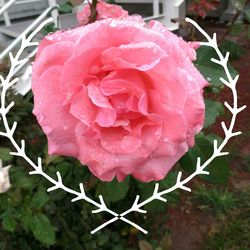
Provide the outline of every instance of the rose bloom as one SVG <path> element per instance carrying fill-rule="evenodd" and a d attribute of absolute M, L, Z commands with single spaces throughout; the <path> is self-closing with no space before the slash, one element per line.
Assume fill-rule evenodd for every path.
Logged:
<path fill-rule="evenodd" d="M 188 43 L 167 30 L 163 25 L 156 21 L 151 21 L 147 26 L 139 16 L 134 16 L 121 19 L 107 19 L 95 22 L 91 24 L 66 31 L 59 31 L 44 38 L 39 46 L 33 70 L 34 113 L 47 137 L 49 146 L 49 153 L 75 157 L 88 167 L 95 176 L 104 181 L 111 181 L 115 176 L 121 182 L 128 174 L 144 182 L 163 179 L 176 162 L 194 145 L 194 136 L 201 130 L 204 120 L 204 110 L 203 87 L 207 85 L 206 81 L 192 63 L 196 58 L 196 53 L 194 49 L 198 44 Z"/>
<path fill-rule="evenodd" d="M 220 3 L 220 0 L 194 0 L 193 2 L 189 4 L 188 9 L 189 11 L 194 13 L 194 14 L 203 18 L 207 15 L 207 12 L 214 10 L 215 10 L 219 7 Z"/>
<path fill-rule="evenodd" d="M 11 167 L 12 166 L 2 167 L 2 161 L 0 158 L 0 194 L 3 193 L 7 192 L 10 188 L 11 187 L 9 175 L 9 171 Z"/>
<path fill-rule="evenodd" d="M 120 19 L 124 17 L 128 17 L 128 12 L 123 9 L 119 6 L 118 5 L 110 4 L 107 3 L 103 0 L 99 0 L 96 7 L 97 13 L 97 15 L 96 19 L 99 20 L 110 18 L 118 18 Z M 77 14 L 77 18 L 78 22 L 80 25 L 84 25 L 88 24 L 90 20 L 91 12 L 90 5 L 88 4 L 83 7 L 82 11 L 78 12 Z"/>

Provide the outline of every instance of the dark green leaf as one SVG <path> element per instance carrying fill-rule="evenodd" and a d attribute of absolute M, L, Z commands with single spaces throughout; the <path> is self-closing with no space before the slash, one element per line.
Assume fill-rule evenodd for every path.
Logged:
<path fill-rule="evenodd" d="M 3 216 L 2 225 L 4 229 L 10 232 L 14 232 L 14 231 L 16 227 L 16 221 L 10 209 L 9 209 L 1 216 Z"/>
<path fill-rule="evenodd" d="M 209 158 L 210 158 L 213 153 L 213 143 L 211 139 L 203 138 L 197 138 L 195 142 L 195 146 L 188 151 L 181 159 L 180 161 L 181 167 L 185 170 L 189 172 L 194 172 L 196 167 L 197 160 L 197 156 L 201 158 L 201 163 L 203 163 Z M 210 175 L 206 175 L 199 176 L 202 178 L 210 182 L 220 184 L 226 184 L 229 176 L 229 167 L 228 162 L 225 157 L 217 157 L 212 161 L 206 169 L 206 170 L 210 172 Z"/>
<path fill-rule="evenodd" d="M 214 49 L 206 46 L 201 46 L 197 51 L 197 60 L 195 61 L 195 65 L 198 69 L 209 82 L 210 83 L 210 87 L 218 88 L 219 89 L 223 87 L 223 85 L 220 80 L 221 77 L 225 78 L 225 73 L 222 67 L 218 65 L 211 61 L 211 58 L 219 59 Z M 237 76 L 237 72 L 229 65 L 229 70 L 233 77 Z"/>
<path fill-rule="evenodd" d="M 5 160 L 3 161 L 8 161 L 12 159 L 13 157 L 14 156 L 10 155 L 11 150 L 8 148 L 4 147 L 0 147 L 0 159 Z"/>
<path fill-rule="evenodd" d="M 53 33 L 57 31 L 59 29 L 55 27 L 55 24 L 48 24 L 48 25 L 44 27 L 41 31 L 42 34 L 44 35 L 48 35 L 49 33 Z"/>
<path fill-rule="evenodd" d="M 144 200 L 152 196 L 153 192 L 154 192 L 155 182 L 151 182 L 149 183 L 139 183 L 140 192 L 141 200 Z M 166 205 L 164 202 L 157 200 L 155 200 L 145 205 L 145 209 L 149 212 L 153 213 L 157 213 L 161 212 L 166 211 Z M 160 188 L 165 186 L 160 184 Z"/>
<path fill-rule="evenodd" d="M 97 244 L 98 246 L 102 246 L 108 242 L 109 240 L 109 235 L 103 234 L 99 235 L 98 234 L 97 240 Z"/>
<path fill-rule="evenodd" d="M 245 28 L 245 27 L 243 23 L 237 23 L 233 25 L 230 33 L 232 34 L 230 35 L 236 36 L 243 32 Z"/>
<path fill-rule="evenodd" d="M 100 185 L 102 186 L 101 189 L 103 190 L 103 194 L 106 196 L 109 201 L 114 202 L 121 200 L 125 197 L 129 189 L 129 178 L 126 178 L 123 182 L 119 182 L 115 179 L 108 183 L 104 183 Z"/>
<path fill-rule="evenodd" d="M 30 203 L 31 208 L 41 208 L 49 201 L 49 197 L 46 191 L 44 190 L 46 189 L 40 188 L 37 193 L 34 193 L 34 195 L 32 199 L 31 204 Z"/>
<path fill-rule="evenodd" d="M 56 165 L 56 171 L 59 171 L 60 172 L 62 177 L 64 177 L 72 166 L 67 162 L 65 161 Z"/>
<path fill-rule="evenodd" d="M 21 176 L 23 177 L 18 178 L 14 184 L 15 187 L 18 188 L 31 189 L 33 186 L 33 182 L 31 177 Z"/>
<path fill-rule="evenodd" d="M 24 208 L 21 213 L 21 216 L 20 221 L 25 231 L 28 231 L 30 227 L 30 225 L 32 218 L 32 213 L 30 209 L 26 209 Z"/>
<path fill-rule="evenodd" d="M 206 109 L 205 118 L 205 122 L 204 127 L 206 128 L 215 123 L 217 117 L 223 115 L 224 113 L 224 107 L 222 103 L 215 101 L 209 100 L 205 100 Z"/>
<path fill-rule="evenodd" d="M 64 3 L 66 4 L 61 4 L 59 7 L 59 11 L 63 13 L 72 13 L 72 9 L 73 10 L 71 5 L 68 3 Z"/>
<path fill-rule="evenodd" d="M 230 40 L 225 39 L 220 45 L 220 47 L 221 51 L 225 54 L 226 52 L 230 52 L 230 59 L 237 59 L 241 58 L 242 55 L 244 51 L 242 46 L 237 43 L 234 42 Z"/>
<path fill-rule="evenodd" d="M 221 144 L 223 140 L 222 138 L 217 135 L 213 133 L 211 133 L 205 136 L 206 140 L 210 141 L 212 143 L 215 141 L 213 140 L 217 140 L 219 145 L 220 144 Z"/>
<path fill-rule="evenodd" d="M 50 222 L 46 215 L 45 215 L 41 213 L 36 213 L 32 218 L 31 224 L 30 227 L 32 232 L 36 239 L 48 245 L 53 245 L 55 242 L 55 230 L 53 226 Z"/>

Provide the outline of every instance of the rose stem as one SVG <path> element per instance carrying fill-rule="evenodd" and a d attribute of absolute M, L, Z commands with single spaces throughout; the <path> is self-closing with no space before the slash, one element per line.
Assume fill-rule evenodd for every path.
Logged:
<path fill-rule="evenodd" d="M 93 0 L 92 3 L 93 4 L 90 4 L 91 15 L 90 16 L 89 23 L 92 23 L 96 21 L 97 13 L 96 7 L 97 7 L 98 0 Z"/>

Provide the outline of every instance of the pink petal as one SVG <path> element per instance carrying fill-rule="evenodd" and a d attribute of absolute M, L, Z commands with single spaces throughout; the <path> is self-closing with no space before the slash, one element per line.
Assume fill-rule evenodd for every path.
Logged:
<path fill-rule="evenodd" d="M 91 83 L 87 86 L 88 90 L 88 95 L 94 105 L 95 105 L 100 108 L 98 108 L 96 120 L 99 125 L 103 127 L 110 127 L 115 121 L 117 117 L 116 111 L 115 110 L 106 98 L 107 97 L 104 97 L 100 91 L 100 90 L 99 86 L 95 85 L 95 83 Z"/>
<path fill-rule="evenodd" d="M 103 49 L 101 48 L 96 47 L 84 52 L 78 56 L 74 57 L 66 62 L 64 65 L 62 75 L 61 88 L 70 94 L 74 93 L 74 92 L 78 87 L 88 83 L 88 80 L 91 73 L 91 69 L 95 64 L 95 62 Z"/>
<path fill-rule="evenodd" d="M 34 95 L 34 108 L 33 112 L 37 117 L 39 123 L 44 131 L 47 135 L 49 143 L 49 152 L 52 154 L 59 154 L 73 156 L 77 157 L 79 149 L 76 144 L 74 133 L 72 129 L 76 126 L 77 121 L 74 117 L 70 115 L 69 110 L 69 106 L 63 106 L 62 103 L 64 96 L 60 89 L 59 85 L 62 67 L 60 66 L 51 67 L 51 68 L 44 72 L 36 83 L 32 88 Z"/>
<path fill-rule="evenodd" d="M 62 41 L 52 45 L 48 46 L 42 50 L 41 50 L 40 54 L 36 56 L 36 60 L 34 64 L 33 65 L 33 86 L 37 81 L 41 74 L 48 69 L 57 65 L 64 65 L 64 64 L 71 56 L 72 55 L 75 44 L 71 42 L 66 41 Z"/>
<path fill-rule="evenodd" d="M 82 86 L 82 90 L 72 98 L 71 103 L 70 112 L 73 116 L 81 121 L 88 126 L 92 125 L 91 124 L 95 119 L 97 112 L 96 108 L 93 104 L 89 98 L 88 93 L 86 86 Z"/>
<path fill-rule="evenodd" d="M 187 150 L 187 147 L 185 146 L 180 145 L 178 149 L 178 152 L 173 156 L 160 157 L 152 155 L 152 157 L 148 159 L 142 164 L 137 166 L 135 170 L 132 175 L 139 180 L 144 182 L 148 182 L 156 180 L 160 180 L 163 179 L 176 162 L 184 155 Z"/>
<path fill-rule="evenodd" d="M 112 47 L 106 50 L 102 53 L 101 60 L 104 66 L 103 69 L 107 70 L 130 69 L 136 69 L 142 71 L 147 71 L 153 68 L 158 64 L 159 64 L 162 58 L 167 57 L 166 53 L 157 45 L 153 43 L 149 42 L 142 42 L 140 43 L 131 43 L 127 45 L 122 45 L 118 47 Z"/>
<path fill-rule="evenodd" d="M 127 134 L 123 129 L 117 128 L 112 128 L 108 129 L 103 129 L 102 131 L 101 144 L 103 148 L 109 152 L 114 153 L 122 153 L 126 154 L 135 152 L 141 145 L 141 143 L 142 143 L 140 139 L 132 135 Z"/>

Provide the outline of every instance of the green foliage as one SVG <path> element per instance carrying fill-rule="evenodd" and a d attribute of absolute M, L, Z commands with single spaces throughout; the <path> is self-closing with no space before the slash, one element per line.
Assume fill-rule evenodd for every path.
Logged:
<path fill-rule="evenodd" d="M 44 207 L 44 206 L 49 200 L 49 196 L 46 191 L 43 187 L 39 187 L 39 190 L 37 191 L 35 195 L 33 195 L 32 199 L 30 204 L 31 208 L 36 208 L 40 209 L 40 208 Z"/>
<path fill-rule="evenodd" d="M 209 139 L 212 138 L 212 137 L 207 137 L 202 134 L 200 136 L 196 138 L 195 144 L 196 145 L 192 148 L 181 158 L 180 163 L 181 167 L 185 170 L 191 173 L 195 171 L 197 161 L 197 157 L 201 157 L 201 163 L 205 162 L 208 158 L 210 158 L 213 153 L 214 150 L 213 145 L 213 140 Z M 226 184 L 228 180 L 229 174 L 229 166 L 226 157 L 218 157 L 212 161 L 207 168 L 207 171 L 211 172 L 210 173 L 209 175 L 203 175 L 199 177 L 213 183 L 222 184 Z M 214 136 L 213 135 L 213 139 L 217 139 L 219 143 L 220 139 L 216 136 Z"/>
<path fill-rule="evenodd" d="M 250 229 L 250 194 L 249 190 L 247 191 L 234 194 L 238 198 L 234 198 L 234 204 L 229 208 L 221 219 L 218 219 L 218 223 L 220 226 L 220 228 L 216 230 L 211 234 L 206 237 L 204 244 L 204 249 L 207 250 L 221 249 L 234 250 L 248 250 L 250 247 L 250 233 L 249 235 Z M 237 206 L 235 205 L 237 201 Z"/>
<path fill-rule="evenodd" d="M 197 59 L 194 64 L 195 64 L 197 68 L 209 82 L 209 86 L 213 92 L 218 93 L 219 93 L 224 86 L 222 82 L 220 80 L 221 77 L 225 78 L 225 73 L 223 67 L 220 66 L 211 61 L 211 58 L 219 59 L 216 53 L 213 48 L 205 46 L 201 46 L 197 51 Z M 233 77 L 237 76 L 237 72 L 229 65 L 229 70 Z"/>
<path fill-rule="evenodd" d="M 232 60 L 241 58 L 242 55 L 244 51 L 243 47 L 239 45 L 239 44 L 227 39 L 226 39 L 220 44 L 220 48 L 223 53 L 224 51 L 224 55 L 226 52 L 230 52 L 230 59 Z"/>
<path fill-rule="evenodd" d="M 16 221 L 11 210 L 11 208 L 8 209 L 3 213 L 1 217 L 2 217 L 2 225 L 5 230 L 10 232 L 14 232 L 14 231 L 16 227 Z"/>
<path fill-rule="evenodd" d="M 214 188 L 210 189 L 204 188 L 202 187 L 197 190 L 194 191 L 194 197 L 198 198 L 202 203 L 205 208 L 209 208 L 213 210 L 216 214 L 226 213 L 228 212 L 236 206 L 236 200 L 233 194 L 233 193 L 226 191 L 228 190 L 222 191 Z"/>
<path fill-rule="evenodd" d="M 49 24 L 44 27 L 41 31 L 41 34 L 44 35 L 44 36 L 49 34 L 52 33 L 56 32 L 58 30 L 57 26 L 56 28 L 54 22 L 53 24 Z"/>
<path fill-rule="evenodd" d="M 55 230 L 51 223 L 45 214 L 41 213 L 40 213 L 33 215 L 30 222 L 30 228 L 36 239 L 47 245 L 53 245 L 55 242 Z"/>
<path fill-rule="evenodd" d="M 210 100 L 205 100 L 206 111 L 205 118 L 205 122 L 204 127 L 206 128 L 215 123 L 217 117 L 223 115 L 224 115 L 224 107 L 222 103 L 216 101 Z"/>
<path fill-rule="evenodd" d="M 59 11 L 62 13 L 72 13 L 72 11 L 73 9 L 71 4 L 69 3 L 63 3 L 65 4 L 61 4 L 59 7 Z"/>
<path fill-rule="evenodd" d="M 232 27 L 231 31 L 231 35 L 236 36 L 240 34 L 244 31 L 245 27 L 243 23 L 235 23 Z"/>
<path fill-rule="evenodd" d="M 8 148 L 4 147 L 0 147 L 0 159 L 5 160 L 3 161 L 8 161 L 12 159 L 13 158 L 12 155 L 10 155 L 11 150 Z"/>
<path fill-rule="evenodd" d="M 109 201 L 112 202 L 116 202 L 121 200 L 125 198 L 129 189 L 129 177 L 127 177 L 123 182 L 119 182 L 115 179 L 114 178 L 111 182 L 103 183 L 99 182 L 98 187 L 97 193 L 102 194 L 106 197 L 109 197 Z"/>

